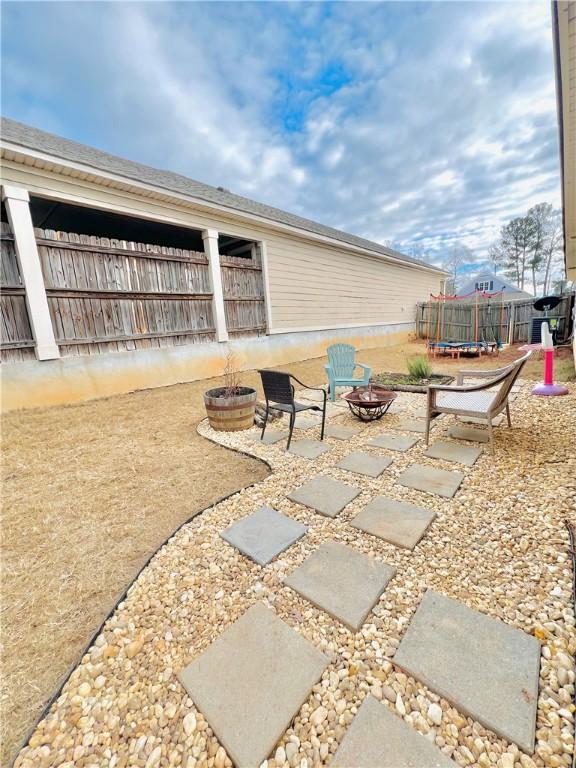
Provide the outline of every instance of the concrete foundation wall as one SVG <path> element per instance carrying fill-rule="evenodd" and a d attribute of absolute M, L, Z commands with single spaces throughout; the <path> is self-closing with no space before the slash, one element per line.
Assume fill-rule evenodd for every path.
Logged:
<path fill-rule="evenodd" d="M 228 344 L 216 343 L 191 345 L 50 360 L 6 364 L 2 366 L 2 411 L 66 404 L 143 389 L 158 387 L 208 378 L 222 374 L 226 354 L 229 348 L 233 350 L 240 370 L 281 366 L 296 361 L 324 356 L 328 345 L 339 341 L 353 344 L 358 350 L 404 343 L 414 334 L 414 322 L 352 328 L 288 333 L 252 339 L 239 339 Z"/>

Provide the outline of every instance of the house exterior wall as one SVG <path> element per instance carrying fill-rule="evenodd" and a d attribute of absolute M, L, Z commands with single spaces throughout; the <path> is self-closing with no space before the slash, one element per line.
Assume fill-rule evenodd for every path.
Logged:
<path fill-rule="evenodd" d="M 560 107 L 559 113 L 562 144 L 563 213 L 564 217 L 566 269 L 568 280 L 576 281 L 576 0 L 559 0 L 555 8 L 557 16 L 557 38 L 555 42 L 557 49 L 557 96 Z"/>
<path fill-rule="evenodd" d="M 530 298 L 530 294 L 526 291 L 522 291 L 506 279 L 498 276 L 493 273 L 483 273 L 476 276 L 462 287 L 458 292 L 461 295 L 474 292 L 480 283 L 491 283 L 491 287 L 489 287 L 488 292 L 503 292 L 507 298 L 514 298 L 515 294 L 519 298 L 525 299 Z"/>
<path fill-rule="evenodd" d="M 50 170 L 32 158 L 27 165 L 7 159 L 2 163 L 3 184 L 24 187 L 30 194 L 204 230 L 215 230 L 234 236 L 263 243 L 269 338 L 235 341 L 242 368 L 266 367 L 322 355 L 327 344 L 345 339 L 359 348 L 402 342 L 414 331 L 415 309 L 417 303 L 440 291 L 443 274 L 414 265 L 389 262 L 381 257 L 359 253 L 295 233 L 280 232 L 272 225 L 243 221 L 241 215 L 231 211 L 214 212 L 175 199 L 167 193 L 165 197 L 98 183 L 72 171 L 67 175 Z M 203 344 L 189 347 L 106 354 L 95 357 L 7 364 L 3 373 L 3 409 L 69 402 L 141 388 L 194 380 L 221 373 L 223 362 L 222 345 Z"/>

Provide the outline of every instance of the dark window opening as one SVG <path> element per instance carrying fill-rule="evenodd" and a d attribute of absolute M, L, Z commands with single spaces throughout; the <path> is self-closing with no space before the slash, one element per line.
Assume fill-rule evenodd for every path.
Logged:
<path fill-rule="evenodd" d="M 0 221 L 4 222 L 8 222 L 8 218 L 6 208 L 4 201 L 2 201 L 0 205 Z"/>
<path fill-rule="evenodd" d="M 218 243 L 219 253 L 222 255 L 239 258 L 252 259 L 255 242 L 236 237 L 219 233 Z"/>
<path fill-rule="evenodd" d="M 201 231 L 134 217 L 125 216 L 82 206 L 78 206 L 38 197 L 31 197 L 30 204 L 31 215 L 34 226 L 40 228 L 142 243 L 202 252 L 204 248 Z"/>

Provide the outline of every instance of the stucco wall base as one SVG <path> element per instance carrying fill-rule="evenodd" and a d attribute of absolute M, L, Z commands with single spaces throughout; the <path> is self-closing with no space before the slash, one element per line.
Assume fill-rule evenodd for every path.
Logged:
<path fill-rule="evenodd" d="M 235 340 L 229 344 L 213 343 L 105 354 L 97 356 L 70 357 L 52 360 L 2 364 L 2 411 L 67 404 L 144 389 L 165 386 L 208 378 L 222 374 L 225 357 L 229 347 L 233 349 L 240 370 L 274 367 L 292 362 L 324 356 L 328 345 L 339 341 L 352 344 L 358 349 L 395 345 L 406 341 L 414 334 L 414 323 L 398 323 L 382 326 L 289 333 L 250 339 Z"/>

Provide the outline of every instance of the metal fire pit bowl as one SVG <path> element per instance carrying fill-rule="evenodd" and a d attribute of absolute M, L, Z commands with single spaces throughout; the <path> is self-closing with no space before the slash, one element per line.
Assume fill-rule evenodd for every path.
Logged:
<path fill-rule="evenodd" d="M 395 392 L 388 390 L 381 386 L 371 384 L 366 387 L 360 387 L 342 396 L 347 402 L 351 412 L 358 418 L 363 421 L 371 421 L 380 419 L 388 410 L 391 404 L 397 396 Z"/>

